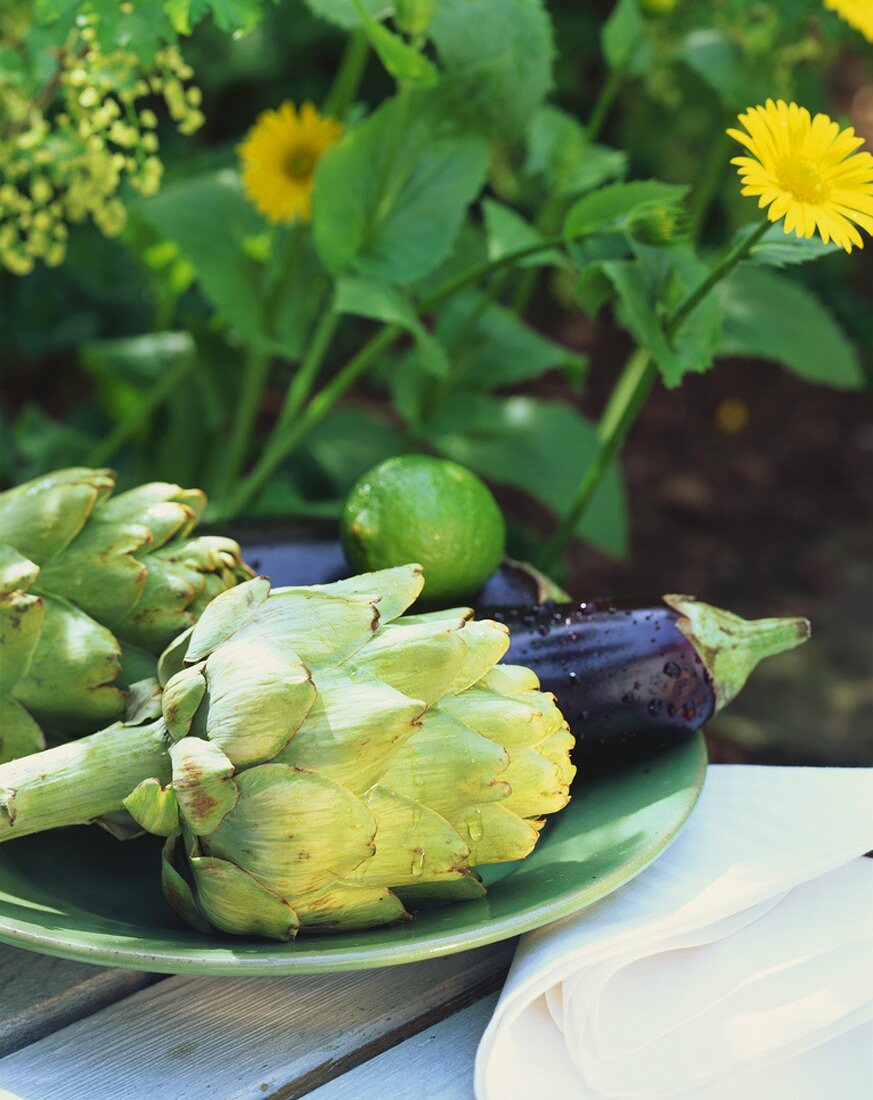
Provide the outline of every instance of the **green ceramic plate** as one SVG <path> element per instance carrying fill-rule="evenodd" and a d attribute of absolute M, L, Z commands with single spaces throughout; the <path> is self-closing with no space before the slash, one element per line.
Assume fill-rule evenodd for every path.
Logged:
<path fill-rule="evenodd" d="M 353 970 L 410 962 L 463 950 L 512 937 L 583 909 L 629 880 L 662 852 L 682 827 L 702 790 L 706 764 L 704 740 L 700 736 L 620 772 L 577 784 L 571 804 L 548 823 L 536 851 L 522 863 L 485 868 L 489 892 L 485 899 L 430 910 L 406 925 L 353 933 L 302 936 L 289 944 L 196 933 L 182 925 L 163 900 L 159 884 L 159 842 L 146 838 L 122 844 L 100 830 L 73 829 L 24 839 L 0 846 L 0 940 L 39 952 L 94 963 L 151 971 L 248 975 Z"/>

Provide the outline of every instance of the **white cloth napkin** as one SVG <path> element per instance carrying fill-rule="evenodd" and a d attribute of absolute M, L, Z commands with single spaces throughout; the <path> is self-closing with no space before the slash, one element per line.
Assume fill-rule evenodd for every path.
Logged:
<path fill-rule="evenodd" d="M 498 1006 L 481 1042 L 477 1058 L 476 1093 L 479 1100 L 585 1100 L 589 1098 L 655 1098 L 680 1096 L 685 1100 L 868 1100 L 873 1094 L 873 860 L 858 858 L 873 847 L 873 769 L 819 769 L 718 766 L 710 768 L 702 797 L 686 827 L 666 853 L 619 891 L 583 912 L 523 937 Z"/>

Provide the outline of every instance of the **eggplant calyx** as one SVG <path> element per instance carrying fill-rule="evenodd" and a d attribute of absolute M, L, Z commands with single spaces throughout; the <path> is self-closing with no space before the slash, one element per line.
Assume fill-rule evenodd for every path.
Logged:
<path fill-rule="evenodd" d="M 538 569 L 529 562 L 505 558 L 505 564 L 527 575 L 536 587 L 536 603 L 543 603 L 551 600 L 556 603 L 565 603 L 572 602 L 571 596 L 549 576 Z"/>
<path fill-rule="evenodd" d="M 727 705 L 741 690 L 760 660 L 797 647 L 811 637 L 810 621 L 801 617 L 746 620 L 735 614 L 700 601 L 691 596 L 670 594 L 663 597 L 664 602 L 680 615 L 676 624 L 698 654 L 712 678 L 716 712 Z"/>

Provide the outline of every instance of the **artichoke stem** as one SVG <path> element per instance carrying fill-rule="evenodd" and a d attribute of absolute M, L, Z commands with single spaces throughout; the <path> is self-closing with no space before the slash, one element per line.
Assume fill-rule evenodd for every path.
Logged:
<path fill-rule="evenodd" d="M 89 823 L 107 813 L 121 809 L 123 800 L 140 781 L 153 777 L 165 785 L 171 778 L 166 729 L 162 721 L 140 726 L 113 725 L 88 737 L 0 765 L 0 842 L 58 827 Z"/>
<path fill-rule="evenodd" d="M 746 620 L 737 615 L 684 595 L 665 595 L 663 601 L 681 615 L 676 624 L 693 646 L 712 678 L 717 712 L 736 697 L 759 662 L 763 659 L 797 647 L 810 637 L 811 630 L 809 620 L 799 617 Z"/>

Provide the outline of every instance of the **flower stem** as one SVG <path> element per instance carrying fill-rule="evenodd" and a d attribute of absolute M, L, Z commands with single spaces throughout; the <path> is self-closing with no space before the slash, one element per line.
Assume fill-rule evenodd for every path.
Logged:
<path fill-rule="evenodd" d="M 679 306 L 666 323 L 665 330 L 668 339 L 672 339 L 685 321 L 697 306 L 719 282 L 723 280 L 750 251 L 770 227 L 770 221 L 764 220 L 754 230 L 735 245 L 712 270 L 709 275 Z"/>
<path fill-rule="evenodd" d="M 216 480 L 216 495 L 220 498 L 226 497 L 246 463 L 251 447 L 251 439 L 269 375 L 273 352 L 265 348 L 275 337 L 280 307 L 299 263 L 306 237 L 305 229 L 297 223 L 288 233 L 279 236 L 276 243 L 277 257 L 274 279 L 267 294 L 263 310 L 263 344 L 248 349 L 242 376 L 235 419 L 228 446 L 221 452 Z"/>
<path fill-rule="evenodd" d="M 597 429 L 599 445 L 595 458 L 587 468 L 569 508 L 562 518 L 539 563 L 546 572 L 562 557 L 574 535 L 578 523 L 585 512 L 618 450 L 651 390 L 657 375 L 655 366 L 648 351 L 641 347 L 631 355 L 610 397 Z"/>
<path fill-rule="evenodd" d="M 122 801 L 143 779 L 156 778 L 164 785 L 170 781 L 171 775 L 166 729 L 162 720 L 139 727 L 117 724 L 90 736 L 0 766 L 0 842 L 58 827 L 89 823 L 105 814 L 122 809 Z"/>
<path fill-rule="evenodd" d="M 330 302 L 323 311 L 314 331 L 305 355 L 289 386 L 274 431 L 283 432 L 299 413 L 308 399 L 340 320 L 340 316 Z"/>
<path fill-rule="evenodd" d="M 542 234 L 554 235 L 561 225 L 568 205 L 567 197 L 558 193 L 554 193 L 546 200 L 535 225 Z M 523 314 L 535 294 L 540 274 L 540 268 L 531 266 L 524 269 L 521 279 L 512 300 L 512 309 L 518 315 Z"/>
<path fill-rule="evenodd" d="M 369 56 L 369 43 L 363 28 L 358 28 L 350 36 L 336 76 L 324 103 L 324 114 L 342 120 L 358 92 Z"/>
<path fill-rule="evenodd" d="M 472 283 L 514 264 L 519 259 L 560 246 L 567 240 L 564 234 L 558 233 L 536 242 L 507 252 L 492 260 L 484 261 L 449 279 L 429 295 L 422 298 L 418 304 L 418 313 L 426 313 L 459 290 Z"/>
<path fill-rule="evenodd" d="M 216 487 L 217 496 L 223 497 L 232 485 L 245 461 L 251 435 L 264 392 L 272 358 L 268 353 L 254 349 L 249 349 L 244 366 L 238 406 L 229 442 L 222 453 Z"/>
<path fill-rule="evenodd" d="M 602 84 L 590 116 L 587 128 L 587 135 L 590 142 L 594 143 L 598 138 L 601 132 L 607 116 L 623 83 L 624 74 L 621 70 L 611 69 L 606 79 Z"/>
<path fill-rule="evenodd" d="M 390 325 L 380 331 L 309 401 L 294 425 L 280 436 L 274 434 L 250 473 L 244 477 L 230 497 L 222 513 L 224 519 L 234 517 L 255 498 L 278 467 L 307 434 L 327 416 L 350 386 L 366 371 L 373 361 L 397 339 L 403 330 L 397 325 Z"/>
<path fill-rule="evenodd" d="M 643 406 L 657 377 L 656 365 L 647 349 L 640 347 L 632 354 L 612 392 L 597 428 L 599 447 L 594 460 L 585 471 L 569 508 L 562 518 L 539 563 L 544 570 L 552 568 L 565 552 L 581 519 L 590 503 L 614 457 Z M 729 251 L 704 280 L 682 302 L 666 322 L 665 333 L 670 341 L 697 306 L 715 286 L 731 272 L 769 228 L 769 222 L 765 221 Z"/>
<path fill-rule="evenodd" d="M 280 421 L 250 473 L 239 484 L 219 508 L 222 519 L 234 518 L 257 496 L 273 473 L 298 444 L 334 407 L 346 391 L 403 332 L 399 325 L 389 325 L 376 334 L 307 404 L 296 422 L 291 426 L 291 414 L 281 413 Z M 418 303 L 418 313 L 425 313 L 434 308 L 456 291 L 513 264 L 517 259 L 561 245 L 565 236 L 559 234 L 536 243 L 506 253 L 499 258 L 476 265 L 448 280 Z M 316 343 L 317 332 L 312 341 L 313 348 Z"/>
<path fill-rule="evenodd" d="M 430 384 L 418 410 L 417 423 L 432 421 L 441 409 L 447 397 L 463 375 L 467 365 L 466 345 L 473 334 L 482 317 L 499 295 L 511 272 L 504 267 L 480 293 L 477 300 L 458 329 L 447 349 L 448 369 L 442 377 L 430 379 Z"/>

